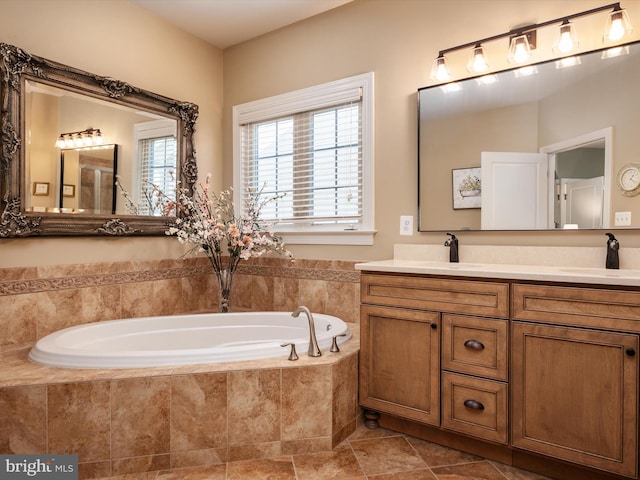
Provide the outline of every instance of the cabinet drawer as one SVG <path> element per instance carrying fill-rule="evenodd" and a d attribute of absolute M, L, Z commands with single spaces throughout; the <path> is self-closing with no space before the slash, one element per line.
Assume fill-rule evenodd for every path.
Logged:
<path fill-rule="evenodd" d="M 514 284 L 512 308 L 514 320 L 525 320 L 546 323 L 609 329 L 613 327 L 618 331 L 632 331 L 636 332 L 640 330 L 640 291 L 631 291 L 538 285 Z"/>
<path fill-rule="evenodd" d="M 487 440 L 504 444 L 508 443 L 508 428 L 507 424 L 508 412 L 508 387 L 505 383 L 446 372 L 442 372 L 442 428 L 470 435 Z"/>
<path fill-rule="evenodd" d="M 507 346 L 508 330 L 508 321 L 499 319 L 492 319 L 444 314 L 442 324 L 443 335 L 442 346 L 442 368 L 448 370 L 493 378 L 506 381 L 508 373 L 508 350 Z"/>
<path fill-rule="evenodd" d="M 509 287 L 507 283 L 466 280 L 456 280 L 418 276 L 367 273 L 363 272 L 361 276 L 361 299 L 362 303 L 401 307 L 455 313 L 470 314 L 504 318 L 508 318 L 508 307 Z"/>

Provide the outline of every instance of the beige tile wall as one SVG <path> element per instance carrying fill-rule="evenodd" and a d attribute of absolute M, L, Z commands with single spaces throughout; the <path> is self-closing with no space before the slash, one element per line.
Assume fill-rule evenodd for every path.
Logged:
<path fill-rule="evenodd" d="M 0 353 L 29 347 L 38 339 L 56 330 L 83 323 L 124 318 L 174 314 L 216 310 L 218 290 L 207 259 L 203 258 L 149 262 L 126 262 L 34 268 L 0 268 Z M 293 310 L 299 305 L 305 305 L 315 312 L 330 314 L 352 323 L 359 323 L 359 272 L 353 269 L 355 262 L 298 260 L 293 263 L 281 258 L 260 258 L 241 263 L 235 279 L 231 301 L 232 310 Z"/>

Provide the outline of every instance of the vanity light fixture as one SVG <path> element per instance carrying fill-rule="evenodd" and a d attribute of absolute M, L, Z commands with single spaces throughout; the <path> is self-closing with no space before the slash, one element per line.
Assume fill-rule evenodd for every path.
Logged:
<path fill-rule="evenodd" d="M 559 27 L 554 44 L 554 49 L 560 54 L 567 54 L 576 49 L 578 45 L 578 41 L 574 25 L 566 18 Z"/>
<path fill-rule="evenodd" d="M 431 73 L 431 78 L 437 81 L 441 82 L 445 82 L 451 79 L 451 74 L 447 67 L 445 58 L 443 54 L 440 54 L 434 61 L 432 66 Z"/>
<path fill-rule="evenodd" d="M 535 42 L 534 40 L 536 31 L 534 29 L 533 31 L 514 36 L 510 40 L 510 45 L 509 49 L 508 60 L 512 63 L 522 64 L 527 62 L 531 56 L 531 50 L 535 48 Z"/>
<path fill-rule="evenodd" d="M 473 49 L 471 53 L 470 59 L 467 65 L 467 69 L 469 72 L 476 73 L 480 74 L 485 72 L 489 69 L 489 65 L 484 51 L 484 47 L 480 44 L 477 44 Z"/>
<path fill-rule="evenodd" d="M 73 149 L 94 147 L 102 145 L 104 142 L 100 129 L 89 128 L 83 131 L 64 133 L 60 134 L 55 144 L 56 147 L 62 149 Z"/>
<path fill-rule="evenodd" d="M 622 9 L 618 3 L 608 16 L 605 28 L 605 33 L 606 37 L 609 41 L 616 42 L 622 39 L 624 36 L 632 31 L 631 23 L 626 10 Z"/>
<path fill-rule="evenodd" d="M 439 82 L 448 82 L 452 77 L 451 72 L 447 66 L 445 54 L 461 50 L 471 49 L 471 57 L 466 66 L 468 71 L 473 73 L 482 74 L 489 70 L 489 65 L 483 44 L 508 37 L 509 43 L 508 58 L 511 63 L 522 64 L 527 63 L 531 57 L 531 51 L 536 48 L 536 36 L 537 30 L 554 25 L 558 26 L 558 31 L 553 46 L 557 54 L 564 56 L 577 49 L 578 40 L 572 20 L 585 16 L 591 15 L 609 10 L 603 41 L 607 43 L 619 42 L 633 30 L 626 10 L 618 2 L 544 22 L 514 29 L 507 32 L 440 51 L 432 66 L 431 78 Z"/>

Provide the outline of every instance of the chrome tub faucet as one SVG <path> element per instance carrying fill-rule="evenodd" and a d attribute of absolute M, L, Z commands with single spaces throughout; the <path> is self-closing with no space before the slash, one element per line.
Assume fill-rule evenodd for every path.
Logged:
<path fill-rule="evenodd" d="M 308 351 L 308 355 L 311 357 L 318 357 L 322 355 L 317 342 L 315 330 L 315 326 L 312 314 L 308 308 L 304 306 L 300 306 L 292 313 L 292 317 L 297 318 L 303 311 L 306 315 L 308 320 L 310 336 Z"/>

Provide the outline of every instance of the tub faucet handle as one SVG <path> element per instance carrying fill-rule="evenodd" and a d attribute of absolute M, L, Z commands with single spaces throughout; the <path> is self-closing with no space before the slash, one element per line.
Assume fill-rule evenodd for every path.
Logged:
<path fill-rule="evenodd" d="M 281 347 L 284 347 L 291 346 L 290 354 L 289 355 L 288 360 L 292 361 L 296 361 L 299 358 L 297 354 L 295 344 L 293 343 L 284 343 L 286 344 L 281 344 Z"/>
<path fill-rule="evenodd" d="M 310 335 L 308 353 L 309 357 L 318 357 L 322 355 L 322 354 L 318 345 L 316 336 L 314 319 L 310 311 L 306 306 L 300 306 L 291 314 L 293 318 L 298 318 L 300 314 L 304 312 L 307 317 L 308 321 L 309 331 Z"/>
<path fill-rule="evenodd" d="M 330 349 L 330 352 L 335 352 L 333 353 L 340 352 L 340 350 L 337 343 L 337 338 L 347 336 L 346 332 L 332 337 L 332 345 Z"/>

